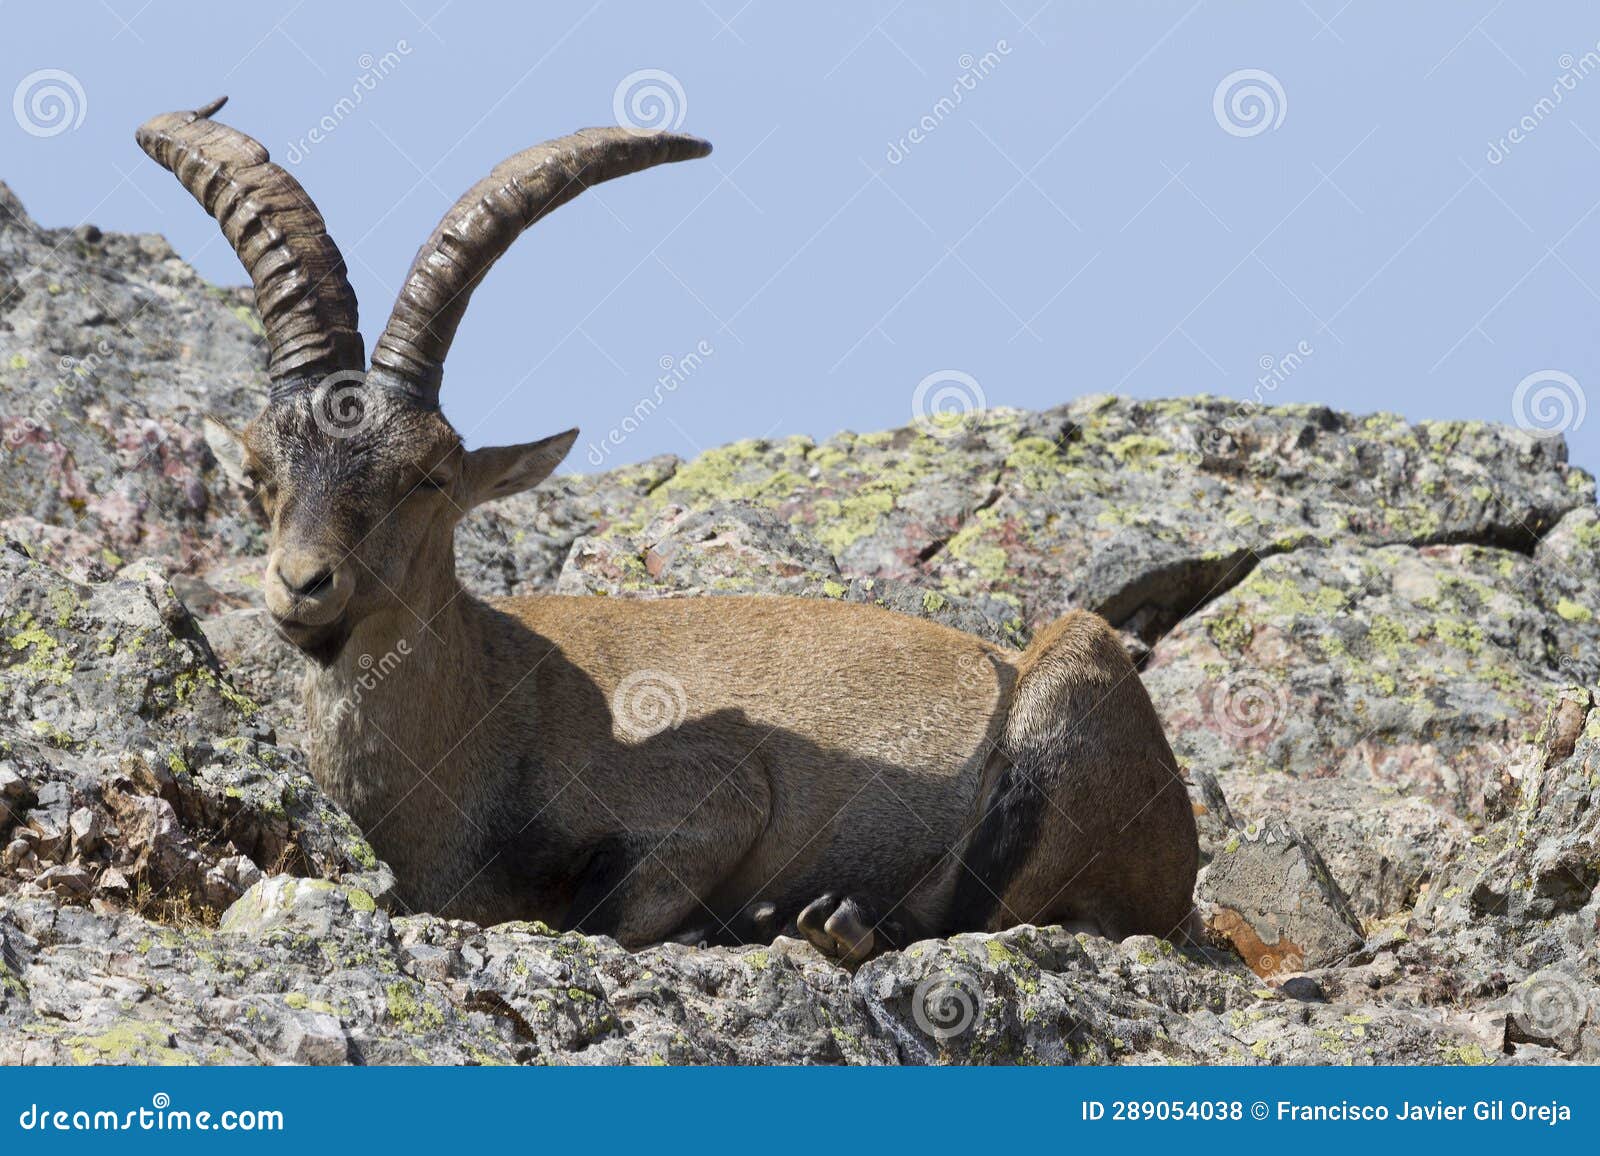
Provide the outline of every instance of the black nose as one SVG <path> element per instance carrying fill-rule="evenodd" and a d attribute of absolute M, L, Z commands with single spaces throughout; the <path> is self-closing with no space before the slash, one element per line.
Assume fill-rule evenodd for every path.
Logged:
<path fill-rule="evenodd" d="M 291 591 L 295 594 L 302 597 L 314 597 L 326 589 L 333 580 L 333 569 L 329 567 L 320 571 L 298 586 L 290 586 Z"/>

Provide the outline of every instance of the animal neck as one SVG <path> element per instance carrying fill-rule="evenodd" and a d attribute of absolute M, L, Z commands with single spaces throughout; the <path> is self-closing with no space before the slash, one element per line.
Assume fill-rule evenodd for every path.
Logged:
<path fill-rule="evenodd" d="M 478 748 L 488 739 L 484 725 L 493 705 L 494 678 L 481 643 L 481 617 L 488 608 L 461 588 L 453 571 L 408 592 L 412 606 L 397 604 L 364 616 L 333 663 L 309 670 L 305 684 L 311 770 L 316 779 L 348 811 L 402 878 L 416 875 L 408 866 L 461 861 L 483 828 L 477 810 L 486 773 Z"/>

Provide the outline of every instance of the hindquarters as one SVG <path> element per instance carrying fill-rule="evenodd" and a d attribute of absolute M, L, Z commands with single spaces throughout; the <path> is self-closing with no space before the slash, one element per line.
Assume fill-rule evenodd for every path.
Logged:
<path fill-rule="evenodd" d="M 966 846 L 950 909 L 951 930 L 996 930 L 1021 923 L 1083 925 L 1114 938 L 1141 933 L 1174 937 L 1190 913 L 1199 852 L 1192 808 L 1153 706 L 1117 635 L 1096 615 L 1073 611 L 1040 633 L 1019 662 L 1019 679 Z"/>

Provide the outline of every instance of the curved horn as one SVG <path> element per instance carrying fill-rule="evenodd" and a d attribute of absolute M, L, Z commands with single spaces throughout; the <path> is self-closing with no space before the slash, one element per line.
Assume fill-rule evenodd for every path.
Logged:
<path fill-rule="evenodd" d="M 335 371 L 365 368 L 356 298 L 347 280 L 345 263 L 313 201 L 292 175 L 270 160 L 267 150 L 253 138 L 209 119 L 227 101 L 225 96 L 197 110 L 166 113 L 149 120 L 136 131 L 137 143 L 150 157 L 169 170 L 219 224 L 253 281 L 257 308 L 270 345 L 269 369 L 274 400 Z"/>
<path fill-rule="evenodd" d="M 590 186 L 656 165 L 701 157 L 711 153 L 710 143 L 690 136 L 613 127 L 588 129 L 530 148 L 503 161 L 456 202 L 417 253 L 385 329 L 372 352 L 374 382 L 405 392 L 422 404 L 436 407 L 444 361 L 471 295 L 488 270 L 525 229 Z"/>

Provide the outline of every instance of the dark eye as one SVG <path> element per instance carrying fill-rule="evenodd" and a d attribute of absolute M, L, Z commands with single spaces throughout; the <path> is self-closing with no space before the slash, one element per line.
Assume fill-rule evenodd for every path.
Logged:
<path fill-rule="evenodd" d="M 443 492 L 447 490 L 449 485 L 448 479 L 438 477 L 428 474 L 417 475 L 406 496 Z"/>

